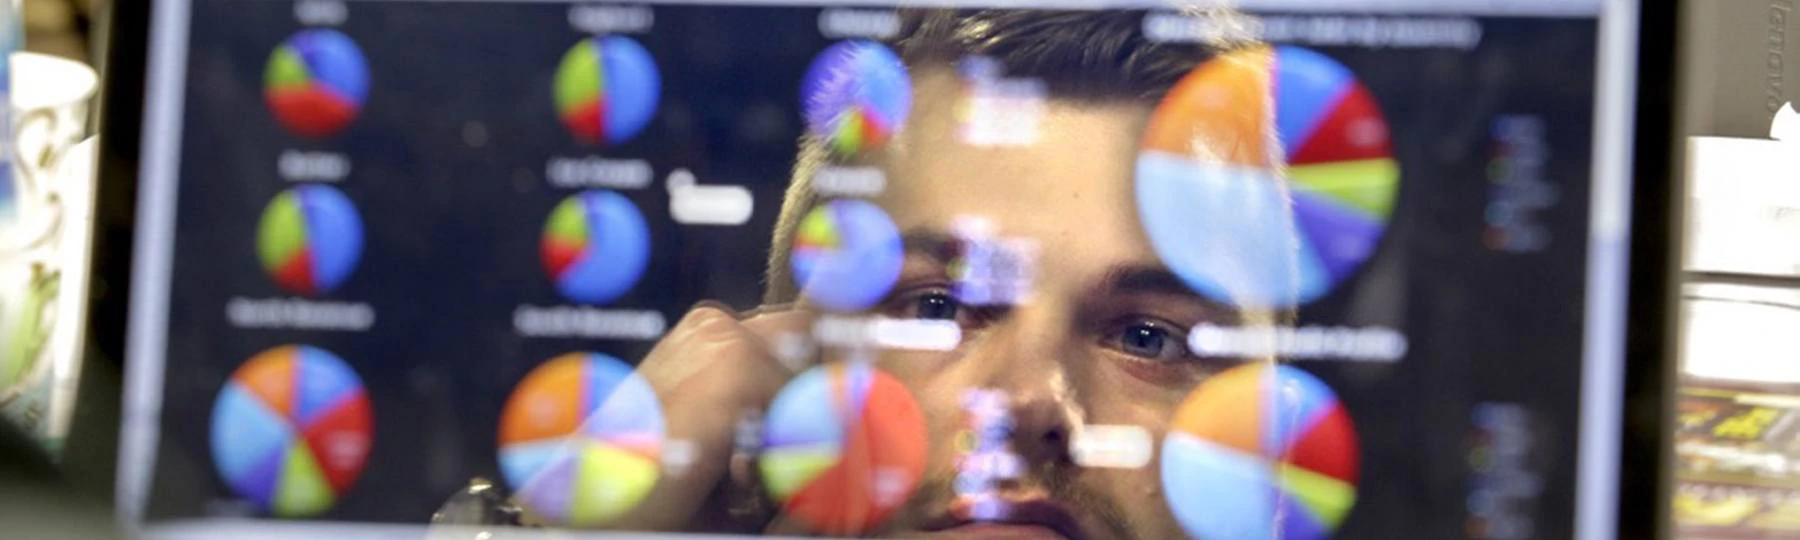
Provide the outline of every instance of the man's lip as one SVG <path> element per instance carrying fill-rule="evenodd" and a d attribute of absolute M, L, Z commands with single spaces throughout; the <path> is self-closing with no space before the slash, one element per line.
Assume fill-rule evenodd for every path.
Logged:
<path fill-rule="evenodd" d="M 948 513 L 933 523 L 929 530 L 976 533 L 985 532 L 997 534 L 977 536 L 1029 536 L 1034 529 L 1071 539 L 1084 538 L 1078 522 L 1070 511 L 1062 506 L 1046 499 L 1005 500 L 1003 514 L 994 519 L 977 521 L 972 514 L 974 503 L 970 501 L 959 501 L 951 506 Z M 983 525 L 1000 526 L 983 530 Z"/>

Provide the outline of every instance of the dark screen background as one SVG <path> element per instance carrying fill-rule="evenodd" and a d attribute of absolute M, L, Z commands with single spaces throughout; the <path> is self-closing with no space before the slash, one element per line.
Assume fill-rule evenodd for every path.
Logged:
<path fill-rule="evenodd" d="M 565 3 L 353 2 L 341 31 L 359 43 L 369 63 L 371 90 L 358 119 L 336 137 L 312 141 L 286 132 L 264 106 L 262 76 L 270 50 L 301 27 L 289 2 L 196 0 L 190 37 L 161 439 L 148 514 L 151 520 L 242 513 L 212 466 L 207 436 L 213 400 L 232 370 L 259 351 L 285 344 L 310 344 L 338 353 L 361 375 L 373 403 L 375 439 L 369 462 L 356 485 L 319 519 L 419 523 L 474 475 L 499 479 L 495 445 L 499 413 L 516 382 L 545 359 L 571 350 L 595 350 L 636 362 L 650 342 L 527 338 L 515 334 L 512 317 L 518 305 L 564 305 L 538 261 L 538 238 L 551 207 L 575 190 L 552 187 L 542 176 L 551 156 L 646 159 L 655 168 L 651 187 L 626 192 L 653 228 L 652 263 L 635 290 L 606 308 L 659 309 L 671 324 L 702 298 L 750 308 L 761 295 L 766 247 L 801 134 L 798 85 L 814 54 L 833 42 L 818 33 L 818 7 L 657 6 L 651 32 L 631 35 L 654 55 L 662 74 L 661 109 L 640 137 L 615 149 L 582 145 L 558 123 L 551 98 L 552 78 L 564 51 L 586 35 L 571 28 Z M 1402 166 L 1401 192 L 1380 250 L 1353 277 L 1299 313 L 1302 325 L 1386 326 L 1404 332 L 1411 348 L 1397 364 L 1296 362 L 1334 387 L 1353 418 L 1363 447 L 1358 500 L 1339 533 L 1349 538 L 1463 537 L 1470 489 L 1471 410 L 1481 401 L 1520 403 L 1534 420 L 1531 467 L 1545 483 L 1532 511 L 1541 537 L 1567 537 L 1572 528 L 1597 24 L 1593 20 L 1483 18 L 1481 44 L 1473 50 L 1313 47 L 1352 68 L 1381 104 Z M 329 151 L 348 157 L 354 169 L 339 186 L 359 208 L 367 231 L 363 256 L 348 282 L 318 300 L 367 303 L 377 316 L 367 332 L 235 329 L 225 317 L 228 299 L 287 297 L 263 272 L 256 257 L 255 228 L 266 203 L 291 184 L 276 173 L 283 150 Z M 1543 174 L 1561 201 L 1534 214 L 1553 236 L 1545 250 L 1510 254 L 1484 246 L 1493 120 L 1506 114 L 1543 118 L 1549 153 Z M 705 184 L 738 184 L 753 190 L 757 207 L 742 227 L 682 227 L 671 221 L 662 180 L 675 168 L 688 168 Z M 471 146 L 470 132 L 485 132 L 485 144 Z"/>

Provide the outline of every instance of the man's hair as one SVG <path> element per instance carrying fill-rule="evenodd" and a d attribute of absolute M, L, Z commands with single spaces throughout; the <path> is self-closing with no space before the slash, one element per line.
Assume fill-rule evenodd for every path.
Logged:
<path fill-rule="evenodd" d="M 922 67 L 952 67 L 966 57 L 979 56 L 998 62 L 1005 76 L 1041 79 L 1050 99 L 1092 103 L 1126 102 L 1155 104 L 1170 87 L 1217 51 L 1217 46 L 1152 41 L 1143 32 L 1144 12 L 1115 11 L 966 10 L 902 10 L 900 33 L 888 42 L 915 73 Z M 812 178 L 831 158 L 830 151 L 819 137 L 809 134 L 801 139 L 797 161 L 774 232 L 766 276 L 765 303 L 793 302 L 799 293 L 789 268 L 791 244 L 801 218 L 819 202 L 811 187 Z M 1228 18 L 1230 11 L 1204 12 L 1202 16 Z"/>

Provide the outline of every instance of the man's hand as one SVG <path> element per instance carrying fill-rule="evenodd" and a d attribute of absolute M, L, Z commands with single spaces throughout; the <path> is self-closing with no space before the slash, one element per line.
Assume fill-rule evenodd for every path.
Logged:
<path fill-rule="evenodd" d="M 747 411 L 763 411 L 795 372 L 777 358 L 773 346 L 783 333 L 806 334 L 813 318 L 807 313 L 782 306 L 764 307 L 741 319 L 722 306 L 704 304 L 693 309 L 672 328 L 639 365 L 638 373 L 654 388 L 662 401 L 668 440 L 685 440 L 693 446 L 693 460 L 678 476 L 666 470 L 654 489 L 633 511 L 612 526 L 630 530 L 716 529 L 730 521 L 719 487 L 730 483 L 730 463 L 737 424 Z"/>

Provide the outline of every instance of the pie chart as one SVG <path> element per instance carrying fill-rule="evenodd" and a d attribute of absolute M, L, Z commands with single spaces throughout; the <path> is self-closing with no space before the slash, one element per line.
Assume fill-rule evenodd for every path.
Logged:
<path fill-rule="evenodd" d="M 1153 247 L 1165 263 L 1192 288 L 1214 300 L 1243 307 L 1288 307 L 1318 299 L 1357 270 L 1375 251 L 1391 215 L 1399 183 L 1399 164 L 1394 158 L 1385 121 L 1372 95 L 1345 66 L 1319 53 L 1301 47 L 1286 46 L 1233 52 L 1203 64 L 1177 83 L 1155 112 L 1146 130 L 1137 165 L 1135 191 L 1140 217 Z"/>
<path fill-rule="evenodd" d="M 543 265 L 559 291 L 569 300 L 590 304 L 606 304 L 627 292 L 638 282 L 649 261 L 650 245 L 648 225 L 642 215 L 630 200 L 615 192 L 604 190 L 590 190 L 566 198 L 553 209 L 544 228 L 540 250 Z"/>
<path fill-rule="evenodd" d="M 307 137 L 325 137 L 336 133 L 354 120 L 363 105 L 369 91 L 369 76 L 366 60 L 356 43 L 339 31 L 328 29 L 308 29 L 296 33 L 276 48 L 269 58 L 264 74 L 265 100 L 279 122 L 292 132 Z"/>
<path fill-rule="evenodd" d="M 919 408 L 904 384 L 864 362 L 819 366 L 801 374 L 778 393 L 767 414 L 763 434 L 764 449 L 757 464 L 769 493 L 780 503 L 785 514 L 822 535 L 854 535 L 867 532 L 902 506 L 915 488 L 924 470 L 927 435 Z"/>
<path fill-rule="evenodd" d="M 839 42 L 829 47 L 818 55 L 805 75 L 802 90 L 804 115 L 809 130 L 826 141 L 831 148 L 846 156 L 882 146 L 903 126 L 911 107 L 911 85 L 905 65 L 890 49 L 874 41 L 857 39 Z"/>
<path fill-rule="evenodd" d="M 210 445 L 215 468 L 231 491 L 277 517 L 302 517 L 316 515 L 329 509 L 355 482 L 363 468 L 372 445 L 372 419 L 370 403 L 360 378 L 342 359 L 323 349 L 302 345 L 286 345 L 259 353 L 237 369 L 217 396 L 211 416 Z"/>
<path fill-rule="evenodd" d="M 1177 409 L 1162 448 L 1161 475 L 1167 499 L 1178 522 L 1196 539 L 1274 538 L 1301 540 L 1330 538 L 1354 504 L 1358 472 L 1358 446 L 1352 421 L 1329 387 L 1305 371 L 1289 366 L 1263 363 L 1234 368 L 1203 382 Z"/>
<path fill-rule="evenodd" d="M 530 372 L 517 387 L 503 408 L 499 438 L 499 461 L 503 475 L 525 510 L 556 524 L 590 527 L 609 523 L 637 505 L 655 485 L 660 475 L 659 458 L 665 432 L 660 404 L 652 388 L 627 365 L 614 357 L 592 352 L 572 352 L 554 358 Z"/>
<path fill-rule="evenodd" d="M 562 58 L 554 80 L 554 98 L 558 115 L 564 125 L 581 140 L 616 145 L 630 140 L 645 128 L 657 110 L 660 94 L 660 74 L 652 56 L 640 44 L 627 37 L 610 35 L 584 39 L 573 46 Z"/>
<path fill-rule="evenodd" d="M 331 292 L 347 279 L 358 263 L 364 245 L 364 228 L 358 212 L 348 197 L 334 187 L 317 184 L 306 184 L 283 191 L 265 208 L 258 228 L 257 245 L 260 262 L 267 273 L 280 287 L 294 294 L 314 295 Z"/>
<path fill-rule="evenodd" d="M 882 300 L 898 278 L 904 261 L 904 246 L 897 227 L 877 205 L 863 200 L 843 199 L 826 202 L 816 207 L 804 217 L 798 227 L 793 244 L 791 263 L 796 283 L 811 302 L 829 310 L 844 312 L 865 309 Z"/>

